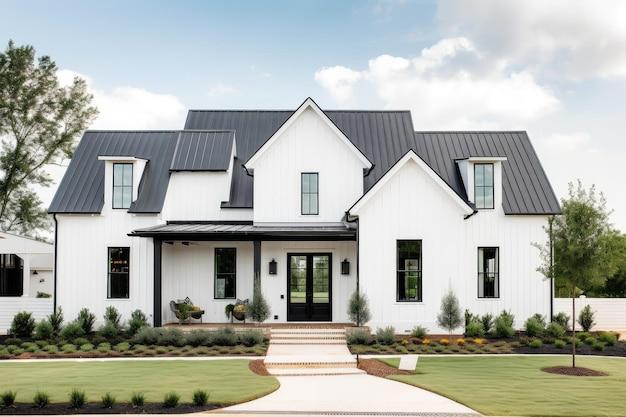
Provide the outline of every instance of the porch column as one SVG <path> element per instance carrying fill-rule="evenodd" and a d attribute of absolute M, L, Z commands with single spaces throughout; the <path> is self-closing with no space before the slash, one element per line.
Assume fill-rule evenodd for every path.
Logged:
<path fill-rule="evenodd" d="M 153 259 L 154 263 L 153 272 L 154 277 L 153 288 L 154 305 L 153 308 L 153 327 L 160 327 L 162 324 L 162 278 L 162 240 L 157 238 L 153 238 L 153 244 L 154 254 Z"/>
<path fill-rule="evenodd" d="M 254 240 L 253 245 L 254 249 L 253 254 L 254 276 L 253 281 L 254 286 L 253 287 L 255 292 L 260 287 L 261 277 L 261 240 Z"/>
<path fill-rule="evenodd" d="M 31 268 L 31 255 L 18 255 L 22 259 L 23 265 L 22 272 L 23 276 L 22 279 L 23 279 L 22 296 L 26 297 L 30 296 Z"/>

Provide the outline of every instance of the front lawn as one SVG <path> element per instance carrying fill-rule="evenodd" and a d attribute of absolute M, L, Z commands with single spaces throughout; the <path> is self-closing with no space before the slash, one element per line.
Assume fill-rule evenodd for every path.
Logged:
<path fill-rule="evenodd" d="M 486 415 L 565 416 L 626 416 L 626 360 L 619 358 L 600 358 L 578 357 L 577 365 L 605 372 L 610 376 L 602 377 L 579 377 L 555 375 L 543 372 L 541 368 L 545 367 L 571 364 L 571 358 L 564 356 L 543 357 L 531 356 L 507 357 L 489 356 L 491 357 L 419 357 L 415 375 L 396 375 L 391 378 L 436 392 L 466 405 Z M 383 361 L 397 368 L 400 359 L 384 359 Z"/>
<path fill-rule="evenodd" d="M 87 401 L 97 402 L 107 392 L 113 394 L 119 403 L 128 402 L 133 392 L 144 393 L 146 402 L 162 402 L 165 394 L 173 391 L 181 395 L 181 403 L 189 403 L 195 390 L 206 390 L 209 394 L 209 402 L 215 404 L 230 404 L 244 402 L 267 394 L 278 388 L 278 381 L 273 377 L 257 375 L 249 370 L 247 360 L 171 360 L 167 361 L 153 360 L 134 361 L 130 360 L 110 361 L 0 363 L 0 392 L 11 390 L 17 393 L 16 402 L 29 403 L 37 391 L 44 391 L 50 395 L 51 402 L 67 402 L 69 392 L 75 387 L 86 392 Z"/>

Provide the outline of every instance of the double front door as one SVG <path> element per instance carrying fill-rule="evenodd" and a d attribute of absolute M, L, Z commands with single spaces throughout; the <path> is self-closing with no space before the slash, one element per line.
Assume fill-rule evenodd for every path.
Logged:
<path fill-rule="evenodd" d="M 288 298 L 287 321 L 332 321 L 332 257 L 330 253 L 288 253 L 287 272 Z"/>

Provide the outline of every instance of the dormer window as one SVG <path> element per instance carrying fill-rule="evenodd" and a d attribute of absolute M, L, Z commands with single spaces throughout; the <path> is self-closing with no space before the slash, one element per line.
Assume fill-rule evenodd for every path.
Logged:
<path fill-rule="evenodd" d="M 301 173 L 301 215 L 319 215 L 319 202 L 318 173 Z"/>
<path fill-rule="evenodd" d="M 494 165 L 491 163 L 476 163 L 474 166 L 474 193 L 475 207 L 478 209 L 494 209 Z"/>
<path fill-rule="evenodd" d="M 133 163 L 113 163 L 113 188 L 112 209 L 129 209 L 131 204 L 133 195 Z"/>

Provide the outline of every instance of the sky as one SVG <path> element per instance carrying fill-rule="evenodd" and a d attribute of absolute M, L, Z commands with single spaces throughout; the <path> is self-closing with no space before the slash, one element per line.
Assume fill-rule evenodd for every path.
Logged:
<path fill-rule="evenodd" d="M 415 130 L 527 130 L 559 199 L 567 196 L 568 183 L 580 179 L 587 188 L 593 184 L 606 195 L 614 225 L 626 232 L 626 141 L 622 132 L 626 106 L 626 0 L 526 0 L 514 1 L 484 0 L 272 1 L 55 1 L 3 0 L 0 4 L 0 43 L 32 44 L 39 54 L 50 55 L 59 67 L 59 78 L 64 84 L 77 75 L 86 79 L 100 113 L 91 127 L 95 129 L 182 129 L 187 109 L 293 109 L 310 95 L 325 109 L 411 109 Z M 51 188 L 38 190 L 43 201 L 48 205 L 65 170 L 61 167 L 48 167 L 56 182 Z"/>

